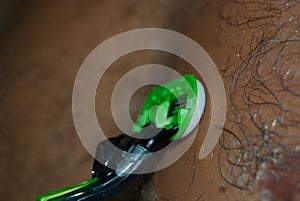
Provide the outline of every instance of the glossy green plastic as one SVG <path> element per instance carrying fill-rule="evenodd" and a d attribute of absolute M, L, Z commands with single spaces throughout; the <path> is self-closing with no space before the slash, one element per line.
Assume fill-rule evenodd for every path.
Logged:
<path fill-rule="evenodd" d="M 191 119 L 193 115 L 197 101 L 197 81 L 195 77 L 190 74 L 181 77 L 164 84 L 156 87 L 151 90 L 144 101 L 143 105 L 141 108 L 136 121 L 133 127 L 133 132 L 136 133 L 141 132 L 142 128 L 153 122 L 157 128 L 162 128 L 167 129 L 171 128 L 176 125 L 179 127 L 179 131 L 172 137 L 172 141 L 183 134 L 185 130 L 188 126 Z M 179 107 L 173 107 L 179 104 Z"/>
<path fill-rule="evenodd" d="M 59 189 L 55 191 L 50 191 L 48 194 L 40 195 L 36 198 L 36 201 L 55 201 L 53 200 L 57 201 L 61 201 L 63 200 L 62 196 L 64 195 L 85 187 L 92 184 L 97 181 L 98 181 L 98 178 L 93 178 L 88 180 L 73 186 L 62 189 Z"/>

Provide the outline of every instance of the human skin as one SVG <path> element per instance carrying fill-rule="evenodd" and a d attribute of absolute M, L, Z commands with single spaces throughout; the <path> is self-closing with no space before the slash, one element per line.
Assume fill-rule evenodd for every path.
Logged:
<path fill-rule="evenodd" d="M 74 79 L 81 63 L 93 48 L 113 35 L 136 28 L 159 27 L 174 30 L 186 35 L 201 45 L 209 54 L 221 73 L 227 93 L 228 111 L 224 132 L 212 153 L 202 161 L 198 159 L 199 150 L 205 136 L 210 117 L 210 100 L 207 101 L 206 109 L 199 126 L 198 135 L 192 146 L 181 159 L 171 166 L 154 174 L 150 183 L 141 189 L 145 200 L 178 200 L 182 201 L 205 200 L 299 200 L 299 163 L 297 151 L 299 114 L 298 61 L 299 50 L 297 22 L 300 6 L 294 2 L 278 1 L 246 1 L 242 4 L 234 1 L 217 1 L 201 0 L 180 2 L 168 1 L 139 2 L 135 1 L 86 1 L 78 3 L 67 1 L 32 2 L 28 3 L 2 39 L 1 56 L 1 69 L 1 110 L 4 115 L 0 118 L 2 135 L 1 158 L 6 159 L 2 164 L 1 180 L 12 182 L 0 191 L 3 200 L 33 200 L 36 195 L 58 188 L 78 183 L 89 177 L 92 159 L 84 149 L 77 136 L 72 121 L 71 96 Z M 116 135 L 119 131 L 112 122 L 111 115 L 103 107 L 109 108 L 109 96 L 114 85 L 123 73 L 135 66 L 155 61 L 165 63 L 183 73 L 193 72 L 185 62 L 166 57 L 161 58 L 155 54 L 138 58 L 134 53 L 129 58 L 116 63 L 99 85 L 99 89 L 105 90 L 96 98 L 100 104 L 100 121 L 110 135 Z M 229 155 L 235 166 L 227 160 Z"/>
<path fill-rule="evenodd" d="M 300 169 L 299 140 L 299 69 L 299 43 L 298 22 L 300 5 L 293 1 L 225 1 L 223 2 L 198 2 L 190 9 L 192 25 L 188 24 L 187 35 L 196 40 L 205 48 L 215 61 L 222 75 L 228 98 L 228 110 L 227 117 L 219 143 L 210 156 L 200 161 L 197 157 L 203 138 L 198 137 L 193 147 L 178 163 L 166 170 L 155 174 L 154 181 L 160 200 L 299 200 Z M 206 130 L 201 128 L 207 126 L 210 119 L 206 118 L 204 113 L 197 136 L 206 135 Z"/>

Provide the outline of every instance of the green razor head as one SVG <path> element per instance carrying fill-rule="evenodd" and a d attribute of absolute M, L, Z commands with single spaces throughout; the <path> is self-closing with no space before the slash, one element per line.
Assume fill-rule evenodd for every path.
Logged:
<path fill-rule="evenodd" d="M 186 75 L 154 88 L 148 94 L 141 108 L 136 121 L 133 126 L 133 132 L 136 133 L 141 132 L 143 128 L 153 122 L 157 128 L 165 129 L 169 129 L 175 126 L 179 126 L 179 131 L 170 139 L 173 140 L 179 137 L 186 137 L 196 127 L 202 115 L 205 104 L 205 93 L 203 85 L 191 74 Z"/>
<path fill-rule="evenodd" d="M 189 74 L 154 88 L 148 94 L 141 108 L 136 121 L 133 127 L 133 132 L 141 132 L 143 128 L 150 124 L 162 130 L 158 135 L 150 139 L 142 140 L 138 142 L 124 134 L 116 138 L 110 138 L 109 141 L 124 151 L 135 153 L 136 150 L 146 152 L 151 151 L 155 152 L 156 150 L 160 149 L 161 145 L 165 146 L 165 142 L 169 143 L 171 139 L 172 141 L 180 137 L 184 137 L 191 133 L 193 129 L 197 126 L 204 110 L 205 102 L 205 93 L 203 85 L 192 75 Z M 126 183 L 136 176 L 135 174 L 119 174 L 118 171 L 113 171 L 97 162 L 93 166 L 93 178 L 77 185 L 63 189 L 59 189 L 37 197 L 36 201 L 55 201 L 78 200 L 101 200 L 106 199 L 118 193 Z M 122 158 L 121 162 L 117 164 L 122 168 L 120 172 L 127 167 L 132 166 L 133 158 L 127 159 Z M 98 148 L 96 154 L 105 154 L 104 148 L 99 151 Z M 104 146 L 107 141 L 103 141 L 98 147 Z M 137 158 L 137 161 L 142 162 L 143 158 Z M 108 159 L 111 157 L 108 151 Z M 137 154 L 138 157 L 145 154 Z M 124 144 L 125 139 L 129 142 Z"/>

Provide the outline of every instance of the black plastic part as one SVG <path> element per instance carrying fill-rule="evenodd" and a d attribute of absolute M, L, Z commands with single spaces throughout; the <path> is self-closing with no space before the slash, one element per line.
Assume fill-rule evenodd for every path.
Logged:
<path fill-rule="evenodd" d="M 139 139 L 123 134 L 113 138 L 109 138 L 109 139 L 99 143 L 97 147 L 96 159 L 94 161 L 92 173 L 92 177 L 96 177 L 100 179 L 99 180 L 89 185 L 65 195 L 57 199 L 51 200 L 54 201 L 58 200 L 71 201 L 98 201 L 105 200 L 117 194 L 126 188 L 130 182 L 134 181 L 140 175 L 131 174 L 127 174 L 120 176 L 113 170 L 98 162 L 100 156 L 105 158 L 110 154 L 105 147 L 106 143 L 111 143 L 120 149 L 124 151 L 129 151 L 132 146 L 140 146 L 144 147 L 147 152 L 154 152 L 158 151 L 168 145 L 172 136 L 178 132 L 178 126 L 168 130 L 155 130 L 158 134 L 151 138 L 145 139 Z M 148 129 L 153 132 L 154 133 L 154 129 Z"/>
<path fill-rule="evenodd" d="M 96 154 L 96 159 L 94 160 L 92 172 L 92 176 L 93 178 L 95 177 L 102 178 L 115 170 L 113 170 L 105 166 L 99 162 L 100 157 L 106 158 L 109 154 L 110 153 L 105 153 L 105 148 L 104 148 L 107 143 L 111 143 L 115 146 L 124 151 L 128 151 L 131 145 L 130 139 L 127 135 L 123 134 L 122 134 L 117 137 L 110 138 L 107 140 L 99 143 L 97 147 Z"/>

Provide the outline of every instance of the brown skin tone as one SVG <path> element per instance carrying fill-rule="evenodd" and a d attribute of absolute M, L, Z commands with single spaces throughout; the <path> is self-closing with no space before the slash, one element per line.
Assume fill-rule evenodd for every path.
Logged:
<path fill-rule="evenodd" d="M 205 129 L 198 131 L 198 142 L 196 141 L 193 148 L 174 166 L 157 174 L 154 181 L 157 186 L 159 197 L 166 197 L 160 200 L 275 200 L 299 200 L 299 191 L 296 187 L 299 183 L 299 156 L 294 149 L 299 143 L 298 126 L 294 123 L 299 122 L 299 101 L 297 84 L 299 80 L 294 76 L 299 71 L 293 67 L 299 59 L 299 48 L 297 40 L 292 39 L 298 36 L 297 27 L 292 19 L 296 18 L 300 7 L 294 1 L 287 5 L 286 2 L 275 2 L 271 3 L 263 1 L 241 3 L 228 1 L 219 3 L 198 2 L 191 11 L 191 19 L 197 19 L 201 29 L 201 33 L 192 27 L 186 32 L 193 38 L 197 38 L 200 44 L 210 53 L 223 75 L 224 82 L 229 98 L 230 107 L 223 135 L 220 141 L 221 149 L 215 149 L 212 156 L 202 161 L 192 160 L 199 151 L 199 144 L 202 140 L 201 135 L 205 134 Z M 199 127 L 208 125 L 208 118 L 203 117 Z M 189 183 L 182 178 L 190 178 Z M 223 178 L 219 176 L 221 170 Z M 202 12 L 196 11 L 200 8 Z"/>
<path fill-rule="evenodd" d="M 205 160 L 198 160 L 199 149 L 206 133 L 210 115 L 209 100 L 199 127 L 198 135 L 193 145 L 180 160 L 166 169 L 155 173 L 149 185 L 143 189 L 145 200 L 263 200 L 265 192 L 270 192 L 278 201 L 299 200 L 299 155 L 294 154 L 294 147 L 299 144 L 297 122 L 300 122 L 297 93 L 297 71 L 293 66 L 299 61 L 292 53 L 298 53 L 299 47 L 296 42 L 286 44 L 285 49 L 280 49 L 282 43 L 261 43 L 262 39 L 274 38 L 284 42 L 297 35 L 296 14 L 300 6 L 296 4 L 288 10 L 282 2 L 272 5 L 268 12 L 260 12 L 268 9 L 269 4 L 242 4 L 226 1 L 190 1 L 182 2 L 164 1 L 113 1 L 87 1 L 75 3 L 68 1 L 31 2 L 23 6 L 2 38 L 1 55 L 1 70 L 0 107 L 3 114 L 0 118 L 2 163 L 1 180 L 10 182 L 0 192 L 3 200 L 33 200 L 36 195 L 61 187 L 68 186 L 82 181 L 90 177 L 92 159 L 84 149 L 77 136 L 73 124 L 71 109 L 71 96 L 74 79 L 83 60 L 93 48 L 111 36 L 132 29 L 147 27 L 160 27 L 175 30 L 188 36 L 200 44 L 210 55 L 222 74 L 228 98 L 228 116 L 223 137 L 212 153 Z M 108 111 L 109 95 L 114 87 L 108 85 L 116 82 L 122 74 L 136 66 L 155 61 L 170 66 L 176 66 L 181 73 L 192 72 L 186 63 L 167 55 L 160 56 L 152 52 L 148 54 L 132 55 L 114 64 L 102 82 L 107 87 L 99 88 L 99 93 L 96 97 L 100 104 L 97 109 L 101 123 L 110 135 L 118 134 L 118 130 L 114 124 Z M 236 159 L 244 153 L 248 156 L 254 156 L 253 160 L 240 157 L 241 161 L 251 162 L 242 175 L 247 179 L 241 183 L 237 167 L 230 175 L 227 170 L 233 170 L 226 159 L 229 155 Z M 281 55 L 274 76 L 269 76 L 262 82 L 261 78 L 269 72 L 277 56 Z M 255 53 L 268 49 L 272 44 L 276 44 L 273 50 L 258 57 Z M 259 69 L 259 79 L 255 79 L 253 69 Z M 235 144 L 235 149 L 227 150 L 231 143 Z M 254 153 L 253 149 L 258 147 L 260 155 Z M 259 104 L 262 100 L 273 104 Z M 270 91 L 276 91 L 276 99 Z M 242 142 L 247 142 L 249 146 L 243 146 Z M 269 168 L 265 172 L 262 164 Z M 251 58 L 257 62 L 247 62 Z M 234 72 L 239 79 L 234 80 Z M 275 30 L 284 24 L 283 29 Z M 120 65 L 124 68 L 115 71 Z M 240 73 L 241 69 L 250 69 Z M 260 30 L 261 24 L 266 28 Z M 222 178 L 220 170 L 224 173 Z"/>

